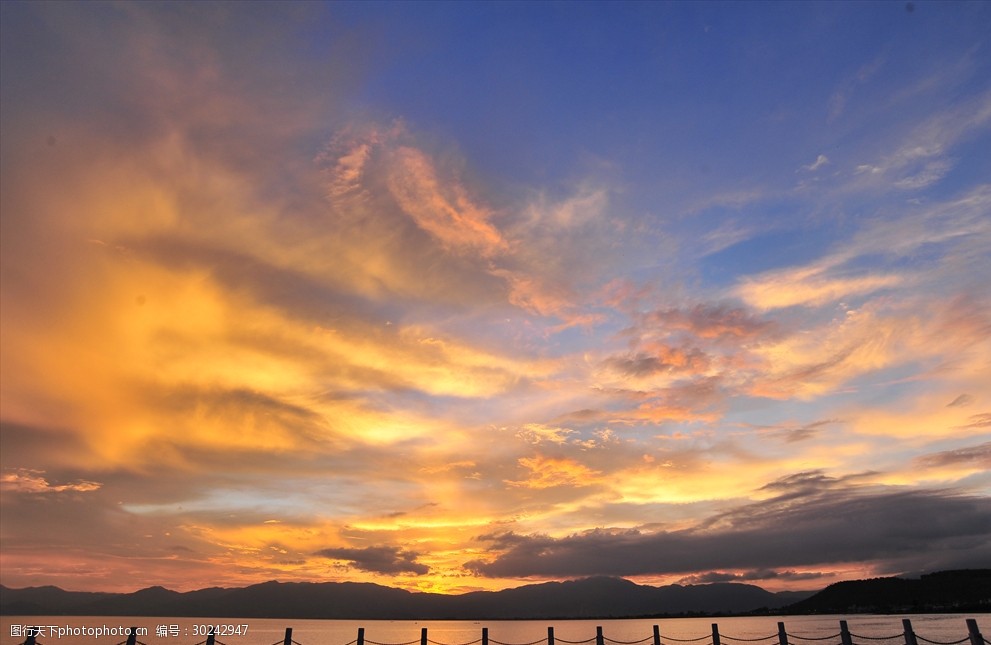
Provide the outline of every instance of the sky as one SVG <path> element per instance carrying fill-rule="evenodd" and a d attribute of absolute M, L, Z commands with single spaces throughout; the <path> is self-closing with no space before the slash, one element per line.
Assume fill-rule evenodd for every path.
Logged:
<path fill-rule="evenodd" d="M 132 591 L 157 584 L 180 591 L 269 581 L 360 581 L 451 594 L 605 574 L 653 585 L 737 581 L 775 590 L 820 588 L 839 580 L 991 565 L 991 2 L 914 2 L 304 3 L 1 3 L 0 266 L 0 583 L 10 587 L 53 585 L 72 590 Z"/>

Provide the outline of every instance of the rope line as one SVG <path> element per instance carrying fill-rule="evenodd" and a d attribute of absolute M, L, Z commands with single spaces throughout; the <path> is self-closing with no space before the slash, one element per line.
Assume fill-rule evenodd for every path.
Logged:
<path fill-rule="evenodd" d="M 738 638 L 720 634 L 720 638 L 733 641 L 748 642 L 755 642 L 769 640 L 777 638 L 778 634 L 775 633 L 769 636 L 764 637 L 752 638 Z"/>
<path fill-rule="evenodd" d="M 946 642 L 940 641 L 931 640 L 921 636 L 916 635 L 917 640 L 926 642 L 932 645 L 959 645 L 966 642 L 970 640 L 969 636 L 959 640 Z"/>
<path fill-rule="evenodd" d="M 541 643 L 546 643 L 546 639 L 544 638 L 528 643 L 507 643 L 495 640 L 490 638 L 489 642 L 494 645 L 537 645 Z"/>
<path fill-rule="evenodd" d="M 596 636 L 585 640 L 573 641 L 555 637 L 555 642 L 559 642 L 566 643 L 570 645 L 580 645 L 593 642 L 596 640 Z"/>
<path fill-rule="evenodd" d="M 814 637 L 804 636 L 788 633 L 786 632 L 787 637 L 794 638 L 799 640 L 812 641 L 820 641 L 831 640 L 835 639 L 840 638 L 842 634 L 838 633 L 830 636 L 822 637 Z M 951 645 L 949 644 L 933 644 L 936 645 Z"/>
<path fill-rule="evenodd" d="M 619 645 L 637 645 L 645 642 L 652 639 L 654 635 L 651 635 L 636 641 L 622 641 L 609 638 L 604 636 L 602 640 Z"/>
<path fill-rule="evenodd" d="M 480 638 L 475 640 L 464 643 L 456 644 L 457 645 L 474 645 L 481 642 L 483 640 Z M 438 642 L 428 638 L 427 641 L 433 645 L 453 645 L 450 644 Z M 938 645 L 940 644 L 935 644 Z"/>
<path fill-rule="evenodd" d="M 373 641 L 366 639 L 365 642 L 369 645 L 415 645 L 421 641 L 418 639 L 401 643 L 385 643 Z"/>
<path fill-rule="evenodd" d="M 677 638 L 669 636 L 665 636 L 661 639 L 665 641 L 686 642 L 696 642 L 708 639 L 712 640 L 711 639 L 711 634 L 707 634 L 700 637 L 694 638 L 682 639 L 684 638 Z"/>
<path fill-rule="evenodd" d="M 854 634 L 850 632 L 850 636 L 854 638 L 869 640 L 889 640 L 899 638 L 904 638 L 904 633 L 894 634 L 896 635 L 888 636 L 874 637 Z"/>

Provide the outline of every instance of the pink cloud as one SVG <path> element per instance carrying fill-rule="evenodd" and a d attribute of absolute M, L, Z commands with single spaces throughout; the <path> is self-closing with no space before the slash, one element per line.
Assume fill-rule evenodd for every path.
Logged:
<path fill-rule="evenodd" d="M 400 206 L 420 227 L 435 237 L 447 248 L 457 251 L 475 251 L 488 258 L 504 252 L 508 249 L 508 244 L 498 229 L 489 222 L 493 211 L 474 203 L 461 184 L 455 181 L 442 182 L 432 161 L 420 150 L 407 146 L 401 146 L 392 153 L 393 162 L 388 179 L 389 190 Z"/>

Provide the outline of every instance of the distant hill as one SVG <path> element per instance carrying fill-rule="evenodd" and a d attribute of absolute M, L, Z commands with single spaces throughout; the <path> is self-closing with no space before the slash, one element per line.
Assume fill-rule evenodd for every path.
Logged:
<path fill-rule="evenodd" d="M 780 608 L 810 594 L 772 593 L 756 586 L 732 583 L 656 586 L 639 585 L 621 578 L 598 577 L 566 582 L 549 582 L 495 592 L 475 592 L 459 595 L 416 593 L 369 583 L 289 583 L 269 582 L 242 588 L 211 588 L 181 593 L 155 586 L 128 594 L 70 592 L 54 587 L 12 589 L 0 586 L 0 615 L 212 616 L 256 618 L 343 619 L 512 619 L 595 618 L 692 614 L 728 614 Z"/>
<path fill-rule="evenodd" d="M 243 588 L 210 588 L 182 593 L 155 586 L 127 594 L 66 591 L 52 586 L 15 589 L 0 586 L 0 615 L 38 615 L 195 616 L 259 618 L 420 619 L 539 619 L 637 617 L 673 615 L 765 613 L 796 614 L 835 613 L 839 614 L 872 613 L 991 611 L 991 569 L 936 572 L 917 579 L 882 578 L 835 583 L 818 592 L 769 592 L 757 586 L 733 583 L 655 586 L 639 585 L 621 578 L 598 577 L 566 582 L 548 582 L 494 592 L 475 592 L 458 595 L 416 593 L 369 583 L 290 583 L 268 582 Z"/>
<path fill-rule="evenodd" d="M 991 612 L 991 569 L 977 569 L 939 572 L 925 575 L 918 579 L 906 579 L 894 577 L 840 582 L 830 585 L 821 591 L 784 609 L 782 613 L 844 613 L 911 613 L 976 611 Z"/>

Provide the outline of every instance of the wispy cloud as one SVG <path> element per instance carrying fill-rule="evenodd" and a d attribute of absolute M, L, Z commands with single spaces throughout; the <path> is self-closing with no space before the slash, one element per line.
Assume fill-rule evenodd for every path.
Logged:
<path fill-rule="evenodd" d="M 931 116 L 913 129 L 899 147 L 879 159 L 857 165 L 856 172 L 863 184 L 907 190 L 916 190 L 928 187 L 942 180 L 954 167 L 951 149 L 972 132 L 985 130 L 991 120 L 991 94 L 980 94 L 965 102 Z"/>
<path fill-rule="evenodd" d="M 827 156 L 823 154 L 819 154 L 814 162 L 810 164 L 802 167 L 808 171 L 813 172 L 831 163 Z"/>
<path fill-rule="evenodd" d="M 448 248 L 474 250 L 486 257 L 506 249 L 507 244 L 500 233 L 488 222 L 492 214 L 471 201 L 464 187 L 457 184 L 444 185 L 439 182 L 433 165 L 423 152 L 411 147 L 403 146 L 394 151 L 396 168 L 389 174 L 389 187 L 401 208 L 413 218 L 419 226 L 436 237 Z"/>
<path fill-rule="evenodd" d="M 849 103 L 861 87 L 869 84 L 887 64 L 887 58 L 884 54 L 869 62 L 863 65 L 852 75 L 843 81 L 830 97 L 828 103 L 828 121 L 832 122 L 840 118 L 846 110 Z"/>
<path fill-rule="evenodd" d="M 16 471 L 4 473 L 0 478 L 0 486 L 7 492 L 38 494 L 43 493 L 81 492 L 89 492 L 98 490 L 102 485 L 97 482 L 83 480 L 64 484 L 51 484 L 45 479 L 43 471 L 24 469 L 17 469 Z"/>
<path fill-rule="evenodd" d="M 882 289 L 901 285 L 905 280 L 897 275 L 872 275 L 853 277 L 831 276 L 831 267 L 827 264 L 774 271 L 743 280 L 737 289 L 737 294 L 747 303 L 761 310 L 770 310 L 804 305 L 819 306 L 835 302 L 845 298 L 869 294 Z"/>

